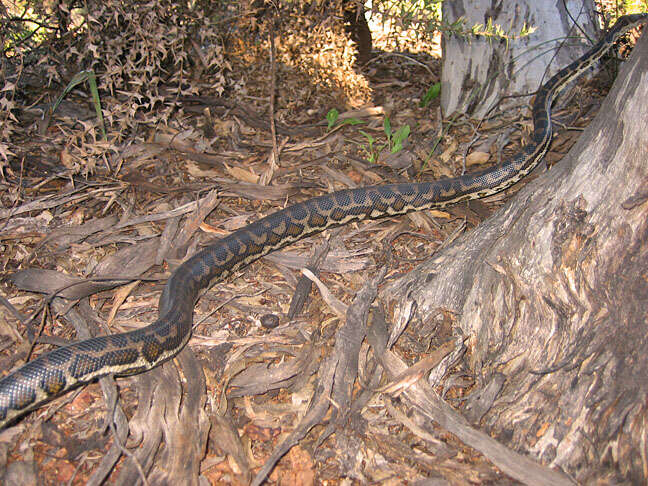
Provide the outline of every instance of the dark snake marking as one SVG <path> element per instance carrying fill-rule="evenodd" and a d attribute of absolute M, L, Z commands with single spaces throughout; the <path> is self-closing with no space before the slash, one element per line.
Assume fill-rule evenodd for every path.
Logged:
<path fill-rule="evenodd" d="M 556 74 L 539 89 L 533 105 L 534 140 L 514 157 L 501 165 L 459 177 L 430 182 L 382 185 L 341 191 L 307 200 L 265 217 L 212 244 L 183 263 L 170 277 L 161 296 L 159 308 L 160 318 L 145 328 L 125 333 L 88 339 L 50 352 L 26 364 L 0 381 L 0 429 L 41 404 L 79 385 L 109 374 L 128 375 L 146 371 L 175 356 L 187 342 L 191 333 L 193 308 L 199 292 L 211 284 L 223 279 L 268 253 L 326 229 L 365 219 L 374 219 L 402 214 L 413 211 L 444 207 L 458 202 L 487 196 L 508 188 L 532 171 L 543 157 L 552 139 L 551 104 L 555 95 L 569 82 L 581 74 L 600 58 L 624 33 L 648 20 L 648 14 L 622 16 L 605 37 L 583 56 Z"/>

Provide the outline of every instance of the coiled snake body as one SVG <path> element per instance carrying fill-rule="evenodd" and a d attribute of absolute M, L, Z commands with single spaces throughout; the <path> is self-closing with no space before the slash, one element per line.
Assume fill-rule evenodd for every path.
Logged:
<path fill-rule="evenodd" d="M 545 154 L 552 139 L 551 105 L 555 95 L 568 83 L 591 66 L 628 30 L 648 21 L 648 14 L 622 16 L 604 38 L 582 57 L 557 73 L 537 91 L 533 107 L 533 140 L 519 154 L 501 165 L 459 177 L 432 182 L 393 184 L 340 191 L 307 200 L 265 217 L 237 231 L 209 246 L 186 261 L 170 276 L 160 300 L 159 319 L 147 327 L 130 332 L 93 338 L 54 350 L 26 364 L 0 381 L 0 429 L 41 404 L 79 385 L 109 374 L 128 375 L 149 370 L 177 354 L 187 342 L 191 333 L 193 308 L 199 292 L 211 284 L 226 277 L 270 252 L 326 229 L 365 219 L 373 219 L 402 214 L 412 211 L 440 208 L 462 201 L 488 196 L 510 187 L 533 170 Z"/>

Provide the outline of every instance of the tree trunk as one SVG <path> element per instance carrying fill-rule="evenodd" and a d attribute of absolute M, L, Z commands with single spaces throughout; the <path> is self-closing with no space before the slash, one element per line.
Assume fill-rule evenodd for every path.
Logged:
<path fill-rule="evenodd" d="M 343 0 L 342 5 L 345 22 L 345 27 L 351 38 L 356 44 L 358 52 L 358 63 L 363 64 L 369 61 L 371 57 L 372 45 L 372 35 L 365 16 L 365 11 L 364 2 L 360 0 Z"/>
<path fill-rule="evenodd" d="M 441 107 L 445 116 L 459 113 L 480 119 L 486 116 L 503 96 L 533 93 L 549 77 L 584 53 L 590 44 L 586 39 L 572 37 L 581 36 L 583 32 L 591 38 L 600 38 L 592 0 L 583 1 L 581 9 L 566 11 L 563 2 L 540 0 L 533 2 L 503 2 L 494 7 L 493 2 L 457 0 L 444 2 L 442 12 L 444 23 L 452 24 L 462 17 L 466 20 L 465 28 L 469 29 L 478 24 L 486 27 L 490 22 L 501 27 L 505 33 L 514 37 L 507 40 L 487 35 L 467 36 L 444 34 L 442 43 L 443 57 Z M 536 30 L 527 36 L 516 38 L 525 26 Z M 515 100 L 502 103 L 501 108 L 510 107 Z M 583 31 L 573 27 L 576 22 Z"/>
<path fill-rule="evenodd" d="M 647 482 L 648 390 L 648 203 L 646 155 L 648 151 L 648 35 L 643 34 L 597 116 L 565 159 L 521 189 L 506 207 L 425 264 L 382 291 L 382 296 L 394 310 L 394 322 L 403 322 L 418 316 L 425 324 L 441 311 L 457 315 L 456 327 L 468 338 L 468 366 L 474 374 L 475 387 L 467 401 L 467 409 L 477 405 L 484 390 L 500 390 L 483 410 L 472 419 L 500 441 L 551 466 L 561 468 L 583 484 L 592 484 L 593 478 L 623 479 L 639 485 Z"/>

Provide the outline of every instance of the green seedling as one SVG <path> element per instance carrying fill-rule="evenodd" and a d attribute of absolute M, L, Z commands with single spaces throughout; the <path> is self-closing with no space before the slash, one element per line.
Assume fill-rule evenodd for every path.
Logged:
<path fill-rule="evenodd" d="M 361 146 L 367 157 L 367 160 L 371 163 L 375 163 L 377 160 L 379 151 L 374 146 L 376 140 L 373 136 L 361 130 L 358 131 L 367 139 L 367 145 Z"/>
<path fill-rule="evenodd" d="M 333 108 L 327 113 L 326 117 L 328 126 L 327 125 L 327 129 L 330 130 L 335 126 L 338 121 L 339 117 L 339 113 L 337 109 Z M 363 121 L 357 118 L 351 117 L 352 118 L 347 118 L 341 121 L 337 126 L 348 125 L 356 125 L 364 123 Z"/>
<path fill-rule="evenodd" d="M 403 147 L 403 143 L 410 134 L 410 127 L 408 124 L 404 125 L 398 129 L 395 133 L 393 132 L 390 120 L 388 116 L 385 117 L 383 124 L 384 131 L 387 137 L 387 146 L 389 146 L 391 153 L 397 153 L 401 151 Z"/>
<path fill-rule="evenodd" d="M 425 108 L 431 101 L 439 96 L 441 89 L 441 83 L 437 82 L 430 86 L 419 103 L 420 108 Z"/>
<path fill-rule="evenodd" d="M 98 121 L 104 140 L 107 140 L 103 116 L 102 115 L 101 105 L 98 92 L 95 73 L 91 70 L 85 70 L 76 74 L 66 87 L 63 92 L 58 98 L 51 109 L 51 113 L 53 114 L 60 104 L 65 96 L 75 87 L 80 84 L 87 81 L 90 89 Z"/>

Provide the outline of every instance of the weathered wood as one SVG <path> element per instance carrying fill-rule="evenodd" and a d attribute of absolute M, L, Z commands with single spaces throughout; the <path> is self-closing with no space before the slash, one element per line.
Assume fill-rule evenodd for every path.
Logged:
<path fill-rule="evenodd" d="M 614 477 L 642 485 L 647 479 L 646 456 L 648 376 L 648 277 L 648 189 L 648 109 L 648 35 L 643 35 L 596 117 L 566 158 L 520 190 L 505 208 L 414 271 L 382 291 L 382 296 L 395 308 L 394 323 L 414 312 L 424 321 L 442 309 L 457 314 L 457 326 L 468 338 L 468 363 L 476 379 L 475 398 L 494 381 L 506 377 L 489 410 L 482 417 L 479 425 L 508 446 L 564 470 L 584 485 L 596 478 Z"/>

